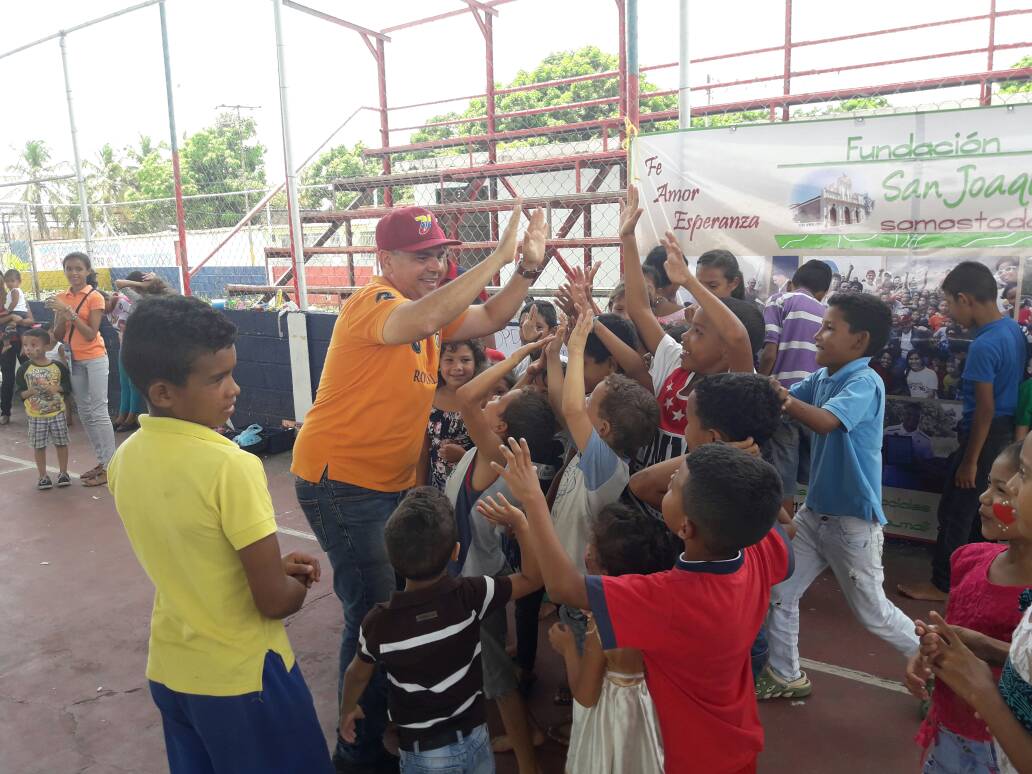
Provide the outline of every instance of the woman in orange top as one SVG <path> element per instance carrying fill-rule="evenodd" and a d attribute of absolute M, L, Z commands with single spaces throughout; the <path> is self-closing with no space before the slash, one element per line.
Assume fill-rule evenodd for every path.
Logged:
<path fill-rule="evenodd" d="M 83 485 L 91 487 L 107 485 L 106 466 L 115 450 L 113 427 L 108 412 L 108 385 L 109 363 L 105 343 L 99 332 L 106 305 L 104 295 L 96 289 L 97 279 L 88 256 L 80 252 L 71 252 L 63 260 L 64 273 L 70 284 L 69 290 L 48 299 L 45 305 L 54 312 L 54 336 L 64 342 L 70 355 L 72 385 L 79 416 L 98 459 L 98 466 L 80 476 Z"/>

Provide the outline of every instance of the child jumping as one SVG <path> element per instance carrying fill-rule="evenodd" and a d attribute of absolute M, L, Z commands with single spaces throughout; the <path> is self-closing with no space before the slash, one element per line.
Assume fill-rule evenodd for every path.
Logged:
<path fill-rule="evenodd" d="M 29 441 L 33 449 L 39 477 L 37 489 L 41 491 L 52 489 L 54 485 L 47 471 L 47 446 L 55 445 L 59 468 L 56 484 L 59 488 L 68 487 L 71 482 L 68 472 L 68 451 L 69 439 L 64 396 L 71 394 L 70 374 L 63 364 L 47 359 L 47 351 L 50 341 L 50 333 L 42 328 L 26 330 L 22 335 L 23 351 L 28 359 L 17 371 L 15 383 L 16 388 L 23 399 L 27 416 Z"/>
<path fill-rule="evenodd" d="M 145 395 L 150 412 L 140 417 L 141 428 L 117 450 L 108 467 L 108 485 L 136 556 L 155 588 L 147 671 L 152 697 L 162 716 L 170 774 L 216 773 L 281 774 L 331 774 L 334 770 L 309 690 L 294 657 L 282 620 L 301 609 L 309 586 L 321 578 L 318 559 L 298 551 L 281 557 L 274 511 L 261 461 L 211 429 L 228 421 L 240 390 L 234 379 L 236 326 L 200 299 L 169 295 L 142 303 L 126 323 L 122 358 L 132 380 Z"/>
<path fill-rule="evenodd" d="M 796 534 L 793 543 L 796 560 L 794 576 L 773 589 L 768 623 L 769 665 L 756 682 L 757 699 L 808 697 L 813 687 L 798 666 L 799 600 L 820 573 L 831 568 L 855 617 L 870 630 L 909 658 L 919 648 L 912 622 L 885 597 L 882 561 L 884 515 L 881 496 L 882 474 L 881 453 L 885 406 L 884 383 L 868 363 L 885 345 L 891 328 L 891 312 L 877 297 L 858 293 L 836 293 L 829 301 L 822 326 L 815 338 L 819 370 L 787 389 L 777 384 L 788 415 L 814 432 L 811 474 L 805 503 L 795 518 Z"/>
<path fill-rule="evenodd" d="M 1010 507 L 1007 484 L 1018 472 L 1021 444 L 1012 444 L 999 455 L 991 468 L 989 488 L 980 495 L 980 521 L 985 541 L 960 547 L 952 556 L 952 586 L 944 618 L 968 647 L 991 665 L 996 680 L 1006 659 L 1012 632 L 1021 619 L 1019 600 L 1022 590 L 1032 585 L 1032 542 L 1007 515 Z M 926 753 L 923 774 L 949 774 L 961 770 L 965 759 L 977 761 L 979 773 L 997 771 L 997 761 L 991 737 L 984 721 L 945 683 L 937 683 L 931 696 L 931 706 L 916 739 Z M 928 700 L 926 684 L 932 672 L 919 653 L 907 662 L 906 687 L 919 699 Z M 1002 521 L 995 513 L 1004 508 Z"/>

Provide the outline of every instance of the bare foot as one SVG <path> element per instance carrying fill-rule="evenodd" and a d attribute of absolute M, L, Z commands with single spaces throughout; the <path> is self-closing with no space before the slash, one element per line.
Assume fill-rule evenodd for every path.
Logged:
<path fill-rule="evenodd" d="M 943 602 L 947 600 L 948 594 L 940 590 L 929 581 L 906 584 L 897 584 L 897 592 L 906 597 L 916 600 L 934 602 Z"/>
<path fill-rule="evenodd" d="M 493 738 L 491 741 L 492 752 L 499 753 L 512 752 L 513 747 L 508 735 L 502 735 Z M 543 731 L 535 726 L 532 731 L 532 743 L 535 748 L 542 746 L 546 738 Z"/>

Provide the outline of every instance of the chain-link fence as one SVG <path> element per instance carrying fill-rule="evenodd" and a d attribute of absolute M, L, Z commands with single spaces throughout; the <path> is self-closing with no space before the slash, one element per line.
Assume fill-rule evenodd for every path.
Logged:
<path fill-rule="evenodd" d="M 331 127 L 352 109 L 371 119 L 359 145 L 337 143 L 333 132 L 301 172 L 300 199 L 311 300 L 332 307 L 340 301 L 338 289 L 363 284 L 374 272 L 373 230 L 387 207 L 414 202 L 434 210 L 448 233 L 465 242 L 456 257 L 467 267 L 487 255 L 507 222 L 514 196 L 546 211 L 551 261 L 537 289 L 556 288 L 569 266 L 601 262 L 596 287 L 609 288 L 619 282 L 618 205 L 627 182 L 626 132 L 677 128 L 678 62 L 655 61 L 656 36 L 671 37 L 677 2 L 666 0 L 642 7 L 638 33 L 642 65 L 639 79 L 629 75 L 624 2 L 569 0 L 560 8 L 543 0 L 494 0 L 455 10 L 456 2 L 421 7 L 428 19 L 405 18 L 415 10 L 403 4 L 386 4 L 380 33 L 350 25 L 344 41 L 373 55 L 347 70 L 347 79 L 378 84 L 379 106 L 304 101 L 292 103 L 293 123 L 322 120 Z M 939 7 L 899 7 L 898 25 L 888 30 L 869 23 L 842 30 L 814 2 L 766 3 L 726 0 L 717 14 L 694 10 L 691 92 L 693 127 L 950 108 L 1028 100 L 1032 87 L 1032 8 L 1001 0 Z M 192 291 L 224 298 L 228 286 L 292 286 L 289 225 L 278 160 L 259 140 L 258 123 L 272 124 L 272 110 L 250 105 L 219 105 L 213 124 L 181 138 L 183 198 Z M 177 284 L 178 237 L 168 145 L 143 135 L 132 147 L 83 150 L 83 175 L 89 207 L 89 248 L 98 266 L 117 276 L 134 269 L 161 271 Z M 55 146 L 42 155 L 29 138 L 3 176 L 25 185 L 0 188 L 0 251 L 9 265 L 37 268 L 39 288 L 58 287 L 61 256 L 88 247 L 69 148 Z M 392 83 L 419 81 L 444 90 L 460 61 L 486 74 L 480 94 L 391 104 Z M 131 96 L 151 121 L 164 110 L 163 74 L 150 44 L 140 47 L 139 87 Z M 505 81 L 493 77 L 494 52 L 525 45 L 528 28 L 547 42 L 525 47 L 552 52 Z M 75 76 L 84 96 L 75 104 L 80 123 L 104 121 L 105 104 L 120 97 Z M 72 60 L 90 45 L 105 45 L 126 21 L 119 18 L 70 35 Z M 736 51 L 724 33 L 735 16 L 750 16 L 755 32 Z M 53 68 L 39 67 L 40 93 L 59 100 L 62 80 Z M 590 45 L 563 24 L 536 24 L 542 14 L 582 20 Z M 0 68 L 34 64 L 35 50 L 0 60 Z M 274 62 L 270 48 L 248 65 L 268 76 Z M 295 51 L 316 28 L 299 25 L 288 31 Z M 321 75 L 303 56 L 296 82 Z M 426 35 L 441 42 L 428 57 Z M 186 45 L 173 39 L 174 57 Z"/>

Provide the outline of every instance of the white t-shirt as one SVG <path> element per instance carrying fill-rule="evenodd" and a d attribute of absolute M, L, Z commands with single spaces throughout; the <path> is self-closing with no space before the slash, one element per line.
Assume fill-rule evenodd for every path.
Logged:
<path fill-rule="evenodd" d="M 931 368 L 925 367 L 919 371 L 911 370 L 907 375 L 907 383 L 910 396 L 914 398 L 936 398 L 939 385 L 938 376 Z"/>
<path fill-rule="evenodd" d="M 27 299 L 23 290 L 21 288 L 8 290 L 5 297 L 5 307 L 8 312 L 15 312 L 28 313 Z M 12 298 L 16 289 L 18 293 L 18 300 L 16 304 L 12 306 Z"/>
<path fill-rule="evenodd" d="M 629 482 L 630 474 L 628 462 L 617 454 L 594 430 L 584 451 L 574 456 L 562 474 L 551 513 L 558 539 L 581 574 L 586 573 L 584 558 L 590 532 L 590 523 L 606 505 L 617 502 Z"/>

